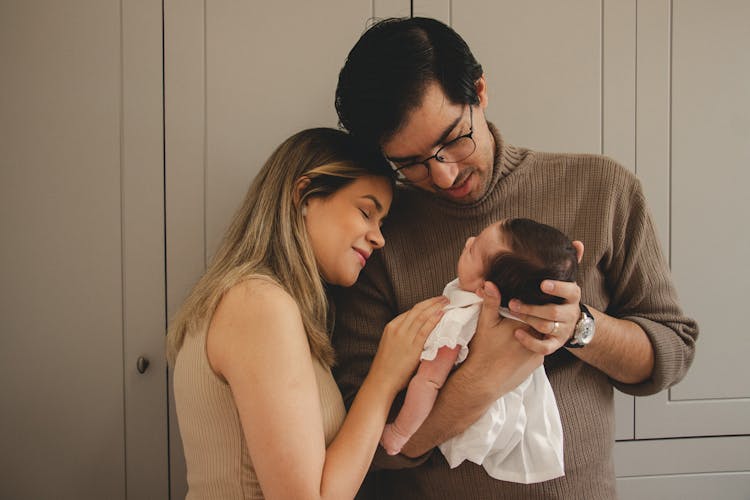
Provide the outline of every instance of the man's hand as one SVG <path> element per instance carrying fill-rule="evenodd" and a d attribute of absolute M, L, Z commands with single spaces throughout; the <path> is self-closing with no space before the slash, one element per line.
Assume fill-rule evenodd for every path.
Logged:
<path fill-rule="evenodd" d="M 514 314 L 527 323 L 542 336 L 518 328 L 514 333 L 518 341 L 528 349 L 542 355 L 548 355 L 554 352 L 564 345 L 572 336 L 576 325 L 580 317 L 580 288 L 576 283 L 546 280 L 541 283 L 541 289 L 546 293 L 566 299 L 564 304 L 528 305 L 516 299 L 510 300 L 509 307 Z"/>
<path fill-rule="evenodd" d="M 484 288 L 477 292 L 484 299 L 475 334 L 470 344 L 471 349 L 467 361 L 475 372 L 482 375 L 484 384 L 489 384 L 488 389 L 495 393 L 497 398 L 516 387 L 543 363 L 543 354 L 527 347 L 517 340 L 517 332 L 522 330 L 517 329 L 518 323 L 504 318 L 498 314 L 500 303 L 500 294 L 496 286 L 490 282 L 485 282 Z M 534 335 L 524 331 L 525 336 Z"/>
<path fill-rule="evenodd" d="M 580 317 L 580 302 L 581 294 L 580 287 L 575 283 L 550 280 L 545 280 L 540 284 L 542 292 L 559 297 L 565 300 L 564 304 L 528 305 L 516 299 L 510 300 L 509 307 L 512 312 L 527 323 L 541 335 L 518 328 L 514 333 L 519 342 L 528 349 L 539 354 L 546 356 L 556 351 L 566 343 L 572 336 L 576 325 Z M 576 251 L 578 264 L 582 260 L 584 249 L 583 242 L 573 240 L 572 244 Z"/>

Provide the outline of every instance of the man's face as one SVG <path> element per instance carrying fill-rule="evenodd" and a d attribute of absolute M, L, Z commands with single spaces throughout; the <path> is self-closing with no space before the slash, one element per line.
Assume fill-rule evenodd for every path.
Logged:
<path fill-rule="evenodd" d="M 432 82 L 426 87 L 421 104 L 408 115 L 404 125 L 382 147 L 384 154 L 391 159 L 397 159 L 399 164 L 423 159 L 433 155 L 442 146 L 460 136 L 468 133 L 471 126 L 468 105 L 454 104 L 448 100 L 438 83 Z M 418 182 L 412 182 L 415 186 L 457 203 L 470 204 L 480 199 L 487 191 L 492 174 L 494 159 L 494 139 L 489 130 L 484 115 L 487 104 L 487 98 L 483 76 L 476 85 L 480 101 L 473 109 L 473 138 L 477 148 L 470 156 L 458 163 L 442 163 L 434 159 L 428 160 L 430 177 Z"/>

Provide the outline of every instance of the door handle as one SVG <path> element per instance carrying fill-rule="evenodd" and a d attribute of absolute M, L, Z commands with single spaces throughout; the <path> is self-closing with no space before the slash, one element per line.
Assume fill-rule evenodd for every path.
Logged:
<path fill-rule="evenodd" d="M 150 363 L 148 359 L 142 356 L 137 359 L 137 361 L 136 366 L 139 373 L 141 374 L 145 373 L 148 368 Z"/>

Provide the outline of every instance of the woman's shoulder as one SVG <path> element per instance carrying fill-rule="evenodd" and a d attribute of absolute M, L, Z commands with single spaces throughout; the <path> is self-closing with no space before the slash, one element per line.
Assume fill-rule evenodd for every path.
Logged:
<path fill-rule="evenodd" d="M 288 292 L 283 288 L 279 282 L 269 276 L 261 275 L 252 275 L 243 279 L 227 290 L 222 298 L 222 302 L 226 301 L 231 304 L 238 302 L 243 302 L 250 301 L 254 303 L 262 302 L 266 305 L 281 305 L 290 303 L 294 304 L 294 300 Z"/>
<path fill-rule="evenodd" d="M 291 295 L 272 279 L 264 277 L 251 277 L 234 285 L 223 294 L 208 328 L 207 351 L 211 363 L 216 372 L 224 372 L 230 362 L 236 362 L 238 354 L 243 353 L 242 358 L 253 353 L 258 354 L 282 346 L 292 349 L 298 344 L 306 349 L 307 343 L 299 308 Z"/>
<path fill-rule="evenodd" d="M 299 311 L 296 301 L 279 283 L 270 277 L 255 275 L 241 281 L 229 288 L 223 295 L 217 307 L 212 323 L 228 320 L 233 324 L 244 323 L 248 326 L 262 326 L 263 323 L 272 322 L 293 316 L 299 316 Z"/>

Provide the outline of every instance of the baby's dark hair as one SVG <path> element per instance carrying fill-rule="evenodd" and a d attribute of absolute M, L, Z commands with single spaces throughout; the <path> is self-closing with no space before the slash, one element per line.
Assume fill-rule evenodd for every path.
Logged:
<path fill-rule="evenodd" d="M 571 282 L 575 281 L 578 266 L 576 250 L 569 238 L 556 228 L 528 219 L 516 218 L 505 220 L 501 225 L 504 236 L 511 251 L 498 254 L 491 263 L 486 279 L 497 286 L 501 294 L 501 306 L 507 307 L 510 299 L 515 298 L 527 304 L 541 305 L 550 303 L 563 304 L 564 299 L 543 292 L 540 288 L 541 282 L 546 279 Z"/>

